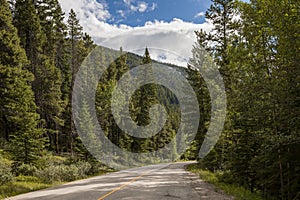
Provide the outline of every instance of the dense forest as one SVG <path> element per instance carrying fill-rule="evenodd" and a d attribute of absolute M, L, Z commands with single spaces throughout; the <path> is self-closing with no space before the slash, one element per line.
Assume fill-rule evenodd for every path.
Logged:
<path fill-rule="evenodd" d="M 196 137 L 181 159 L 190 160 L 198 159 L 199 167 L 215 172 L 222 171 L 222 180 L 229 183 L 241 185 L 253 192 L 259 191 L 265 199 L 285 199 L 292 200 L 300 198 L 300 135 L 299 127 L 300 105 L 300 71 L 299 67 L 300 35 L 300 3 L 296 0 L 252 0 L 248 2 L 229 0 L 212 0 L 211 6 L 206 13 L 205 17 L 213 23 L 214 29 L 209 33 L 199 30 L 194 31 L 197 39 L 193 48 L 193 55 L 186 68 L 165 64 L 186 76 L 197 95 L 201 116 Z M 96 46 L 90 36 L 84 32 L 74 11 L 70 10 L 67 20 L 57 0 L 0 0 L 0 154 L 0 185 L 7 184 L 19 175 L 40 177 L 44 181 L 68 181 L 98 173 L 105 168 L 84 146 L 76 130 L 72 113 L 72 90 L 78 70 L 86 57 Z M 164 127 L 158 134 L 148 139 L 137 139 L 126 134 L 118 127 L 111 112 L 111 98 L 112 92 L 118 81 L 126 72 L 141 64 L 158 63 L 151 59 L 151 54 L 146 47 L 144 56 L 112 50 L 100 47 L 104 51 L 113 51 L 120 54 L 119 58 L 113 61 L 97 86 L 95 105 L 99 122 L 107 137 L 116 145 L 131 152 L 142 153 L 158 150 L 171 140 L 177 132 L 180 119 L 180 108 L 177 97 L 167 88 L 153 84 L 144 85 L 134 93 L 130 104 L 131 118 L 139 125 L 143 126 L 149 124 L 149 110 L 152 105 L 159 103 L 167 109 L 168 117 Z M 210 123 L 211 111 L 211 101 L 206 84 L 201 74 L 202 54 L 204 48 L 210 55 L 214 62 L 218 65 L 225 84 L 227 99 L 227 114 L 224 129 L 218 142 L 206 157 L 200 159 L 198 153 Z M 86 130 L 92 130 L 91 118 L 87 102 L 83 98 L 81 105 L 83 110 L 80 125 Z M 165 150 L 178 158 L 176 146 Z M 119 155 L 124 162 L 128 159 Z"/>
<path fill-rule="evenodd" d="M 300 28 L 299 1 L 291 0 L 274 1 L 270 0 L 254 0 L 249 3 L 237 2 L 230 0 L 213 0 L 211 6 L 206 13 L 206 18 L 211 20 L 215 27 L 209 34 L 201 30 L 196 31 L 197 41 L 195 48 L 204 48 L 211 53 L 212 57 L 219 66 L 219 70 L 223 77 L 227 96 L 227 116 L 223 133 L 217 144 L 207 157 L 199 161 L 202 166 L 212 171 L 221 170 L 225 172 L 223 176 L 225 181 L 237 183 L 246 187 L 253 191 L 261 191 L 266 198 L 289 199 L 300 199 L 300 189 L 300 149 L 299 120 L 300 92 L 299 88 L 300 74 L 299 62 L 300 38 Z M 197 53 L 192 60 L 197 61 Z"/>

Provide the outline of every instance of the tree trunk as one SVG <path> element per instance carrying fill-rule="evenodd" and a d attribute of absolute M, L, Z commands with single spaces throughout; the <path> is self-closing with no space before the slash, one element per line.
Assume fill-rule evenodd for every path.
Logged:
<path fill-rule="evenodd" d="M 281 153 L 280 149 L 278 149 L 278 153 L 279 165 L 280 181 L 281 187 L 280 186 L 281 199 L 284 200 L 284 185 L 283 174 L 283 170 L 281 158 Z"/>

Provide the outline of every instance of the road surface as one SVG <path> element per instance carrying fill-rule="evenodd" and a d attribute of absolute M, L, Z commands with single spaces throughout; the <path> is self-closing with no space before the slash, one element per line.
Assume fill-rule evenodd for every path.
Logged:
<path fill-rule="evenodd" d="M 201 199 L 214 200 L 230 200 L 233 198 L 215 192 L 214 187 L 200 180 L 197 175 L 192 174 L 184 170 L 184 166 L 188 163 L 174 163 L 172 164 L 163 164 L 143 167 L 121 171 L 87 179 L 73 182 L 52 188 L 29 193 L 9 198 L 9 200 L 91 200 L 181 200 L 197 200 Z"/>

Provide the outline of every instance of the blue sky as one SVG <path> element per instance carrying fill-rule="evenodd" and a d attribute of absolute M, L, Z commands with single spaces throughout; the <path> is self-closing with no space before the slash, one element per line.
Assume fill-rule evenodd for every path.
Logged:
<path fill-rule="evenodd" d="M 150 21 L 156 20 L 163 21 L 170 21 L 174 18 L 178 18 L 184 21 L 198 23 L 203 23 L 205 18 L 198 13 L 204 13 L 210 5 L 210 0 L 152 0 L 148 1 L 130 0 L 125 0 L 113 1 L 109 0 L 105 2 L 109 11 L 113 16 L 108 22 L 112 24 L 124 24 L 132 26 L 141 26 L 145 24 L 145 22 Z M 99 3 L 104 1 L 98 0 Z"/>
<path fill-rule="evenodd" d="M 180 65 L 186 65 L 186 61 L 192 56 L 192 50 L 196 40 L 195 31 L 202 30 L 208 32 L 212 30 L 214 26 L 209 20 L 205 19 L 204 14 L 211 4 L 211 0 L 120 0 L 116 1 L 110 0 L 59 0 L 63 10 L 66 14 L 66 18 L 68 18 L 68 14 L 71 8 L 75 11 L 84 31 L 91 35 L 96 44 L 115 49 L 122 47 L 126 51 L 130 51 L 142 55 L 146 46 L 153 49 L 150 53 L 152 54 L 152 58 L 157 60 L 165 58 L 165 61 Z M 183 56 L 178 61 L 178 55 Z M 158 50 L 155 53 L 154 49 Z M 250 0 L 243 0 L 247 2 Z"/>
<path fill-rule="evenodd" d="M 204 14 L 207 9 L 210 5 L 210 0 L 120 0 L 116 1 L 110 0 L 59 0 L 63 10 L 66 14 L 66 18 L 68 18 L 68 14 L 71 8 L 75 11 L 84 31 L 91 35 L 93 39 L 96 43 L 110 48 L 117 49 L 121 47 L 126 51 L 130 51 L 135 53 L 142 54 L 145 47 L 152 48 L 151 52 L 152 58 L 158 60 L 164 58 L 165 62 L 169 62 L 180 65 L 186 65 L 186 61 L 191 57 L 191 52 L 196 39 L 194 31 L 201 29 L 205 31 L 210 31 L 213 27 L 210 21 L 205 19 Z"/>

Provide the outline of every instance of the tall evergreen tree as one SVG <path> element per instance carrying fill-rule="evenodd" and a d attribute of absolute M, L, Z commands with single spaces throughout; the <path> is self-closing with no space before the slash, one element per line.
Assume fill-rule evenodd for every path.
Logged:
<path fill-rule="evenodd" d="M 204 33 L 197 34 L 199 43 L 209 51 L 220 65 L 220 70 L 224 78 L 227 91 L 229 115 L 225 129 L 226 138 L 222 137 L 209 156 L 202 160 L 202 164 L 209 165 L 216 169 L 221 167 L 228 170 L 236 183 L 243 185 L 251 190 L 260 189 L 266 198 L 289 199 L 297 199 L 298 194 L 295 188 L 299 187 L 299 167 L 299 160 L 295 153 L 299 151 L 299 123 L 295 123 L 299 117 L 297 84 L 299 77 L 298 69 L 295 64 L 299 58 L 299 43 L 296 39 L 299 35 L 299 23 L 293 23 L 300 20 L 297 11 L 299 4 L 295 1 L 286 0 L 279 3 L 269 0 L 259 0 L 248 3 L 237 3 L 241 19 L 241 26 L 237 29 L 238 33 L 229 38 L 225 53 L 225 60 L 220 56 L 222 52 L 217 50 L 218 44 L 214 40 L 210 40 L 210 36 Z M 215 18 L 217 23 L 221 18 Z M 293 49 L 293 51 L 286 50 Z"/>
<path fill-rule="evenodd" d="M 79 67 L 80 63 L 79 56 L 79 52 L 78 48 L 79 42 L 82 38 L 83 32 L 82 34 L 82 29 L 83 29 L 78 20 L 76 14 L 73 9 L 71 9 L 69 14 L 68 23 L 68 27 L 70 40 L 71 50 L 70 48 L 71 56 L 71 60 L 70 65 L 71 63 L 72 79 L 72 86 L 73 84 L 74 78 L 77 71 Z"/>
<path fill-rule="evenodd" d="M 238 14 L 235 8 L 235 0 L 212 0 L 212 4 L 205 14 L 206 19 L 211 20 L 214 27 L 209 34 L 204 31 L 205 30 L 196 31 L 196 34 L 198 42 L 204 48 L 209 51 L 216 62 L 220 67 L 221 75 L 226 76 L 227 71 L 225 66 L 229 64 L 228 55 L 228 47 L 233 39 L 234 33 L 238 27 L 238 21 L 234 19 Z"/>
<path fill-rule="evenodd" d="M 297 194 L 295 188 L 299 180 L 299 176 L 295 176 L 291 177 L 291 174 L 299 174 L 299 169 L 295 166 L 299 165 L 299 159 L 295 156 L 295 152 L 299 152 L 299 127 L 299 123 L 294 123 L 299 115 L 299 110 L 297 106 L 297 88 L 296 84 L 299 79 L 299 68 L 295 64 L 299 58 L 299 42 L 292 42 L 299 34 L 299 24 L 293 22 L 299 20 L 299 13 L 297 14 L 296 8 L 299 8 L 299 2 L 286 0 L 279 4 L 272 1 L 254 1 L 249 4 L 242 4 L 244 26 L 243 31 L 244 41 L 246 41 L 246 47 L 251 58 L 243 61 L 252 70 L 251 87 L 253 94 L 248 94 L 253 104 L 252 108 L 248 110 L 248 118 L 250 115 L 254 122 L 251 128 L 252 132 L 256 133 L 255 137 L 259 139 L 258 153 L 253 161 L 256 167 L 265 169 L 256 174 L 256 179 L 255 183 L 258 187 L 262 187 L 265 192 L 266 196 L 276 196 L 282 199 L 294 199 Z M 259 16 L 255 13 L 263 13 Z M 287 49 L 294 49 L 288 52 Z M 296 159 L 291 159 L 294 155 Z M 286 30 L 288 26 L 290 30 Z M 272 176 L 269 174 L 277 174 Z"/>
<path fill-rule="evenodd" d="M 215 146 L 213 151 L 205 158 L 208 163 L 213 161 L 218 164 L 218 169 L 225 168 L 226 162 L 229 158 L 225 156 L 230 155 L 226 152 L 229 151 L 230 142 L 232 135 L 231 128 L 231 122 L 234 117 L 235 111 L 230 103 L 233 97 L 233 81 L 236 69 L 233 69 L 230 65 L 231 59 L 230 61 L 229 51 L 230 47 L 237 36 L 235 31 L 238 31 L 239 25 L 239 21 L 234 19 L 238 13 L 236 7 L 236 2 L 233 0 L 212 0 L 212 4 L 208 10 L 205 15 L 207 19 L 211 20 L 214 26 L 214 28 L 208 33 L 202 30 L 196 32 L 197 42 L 195 47 L 199 52 L 202 48 L 208 51 L 218 66 L 224 82 L 228 101 L 229 103 L 227 107 L 227 119 L 225 125 L 225 129 L 222 134 L 218 142 Z"/>
<path fill-rule="evenodd" d="M 34 95 L 30 85 L 30 83 L 33 79 L 32 73 L 27 70 L 29 65 L 25 52 L 20 46 L 20 41 L 18 37 L 16 28 L 12 25 L 12 18 L 7 1 L 5 0 L 0 0 L 0 44 L 2 48 L 0 50 L 0 102 L 0 120 L 1 134 L 4 134 L 5 138 L 10 141 L 14 160 L 18 162 L 29 163 L 34 163 L 42 152 L 44 147 L 43 129 L 39 128 L 40 118 L 36 111 L 37 108 L 34 102 Z"/>
<path fill-rule="evenodd" d="M 183 157 L 190 159 L 194 159 L 193 160 L 197 158 L 199 153 L 200 147 L 204 139 L 204 137 L 207 131 L 207 124 L 209 123 L 210 117 L 210 99 L 209 92 L 207 88 L 204 80 L 197 68 L 194 68 L 200 64 L 196 62 L 202 61 L 200 57 L 199 59 L 195 54 L 194 57 L 190 60 L 190 64 L 188 65 L 187 71 L 188 79 L 195 92 L 197 96 L 199 106 L 199 110 L 201 114 L 201 118 L 200 118 L 198 130 L 197 134 L 191 146 L 187 151 Z M 193 68 L 191 65 L 190 65 L 191 64 L 195 66 Z"/>
<path fill-rule="evenodd" d="M 150 117 L 149 113 L 150 107 L 156 103 L 158 103 L 157 93 L 157 89 L 155 84 L 147 84 L 138 89 L 135 93 L 132 98 L 133 100 L 133 105 L 132 110 L 134 114 L 133 113 L 133 118 L 139 126 L 145 126 L 149 124 L 150 122 Z M 150 54 L 148 48 L 146 48 L 145 51 L 141 64 L 144 65 L 148 65 L 146 71 L 140 72 L 139 70 L 138 74 L 142 79 L 146 79 L 152 76 L 153 74 L 151 67 L 152 60 L 150 56 Z M 150 139 L 146 140 L 140 140 L 136 139 L 133 143 L 133 151 L 137 152 L 141 151 L 144 152 L 152 151 L 155 144 Z"/>
<path fill-rule="evenodd" d="M 138 111 L 136 117 L 137 124 L 140 125 L 145 126 L 150 123 L 149 110 L 152 105 L 156 102 L 157 98 L 157 93 L 156 86 L 153 84 L 147 84 L 149 85 L 142 86 L 139 90 L 136 98 L 138 102 L 137 107 Z M 146 48 L 145 51 L 142 61 L 141 65 L 151 64 L 152 62 L 148 48 Z M 152 71 L 151 66 L 148 66 L 147 71 L 142 72 L 140 73 L 141 77 L 145 77 L 146 78 L 151 76 L 153 72 Z"/>
<path fill-rule="evenodd" d="M 68 37 L 69 53 L 70 57 L 69 61 L 69 65 L 71 73 L 71 80 L 69 94 L 69 99 L 67 107 L 65 113 L 66 118 L 66 122 L 64 127 L 65 131 L 68 136 L 68 150 L 69 148 L 72 155 L 74 154 L 74 140 L 77 136 L 73 120 L 73 117 L 71 113 L 72 91 L 72 89 L 75 79 L 76 74 L 83 59 L 80 55 L 80 46 L 82 39 L 82 27 L 79 22 L 77 18 L 76 14 L 73 9 L 71 9 L 69 15 L 69 17 L 67 21 L 68 33 Z"/>
<path fill-rule="evenodd" d="M 15 4 L 14 23 L 18 30 L 18 33 L 21 40 L 21 45 L 25 50 L 28 58 L 31 64 L 29 69 L 34 75 L 34 80 L 32 85 L 35 95 L 35 101 L 38 107 L 38 111 L 40 115 L 45 121 L 45 127 L 47 130 L 47 134 L 50 141 L 50 147 L 58 152 L 58 133 L 59 127 L 62 123 L 61 114 L 62 110 L 61 89 L 61 74 L 59 69 L 54 66 L 54 60 L 43 54 L 43 46 L 44 46 L 46 37 L 42 30 L 39 17 L 36 10 L 34 2 L 31 0 L 27 1 L 23 0 L 17 0 Z"/>

